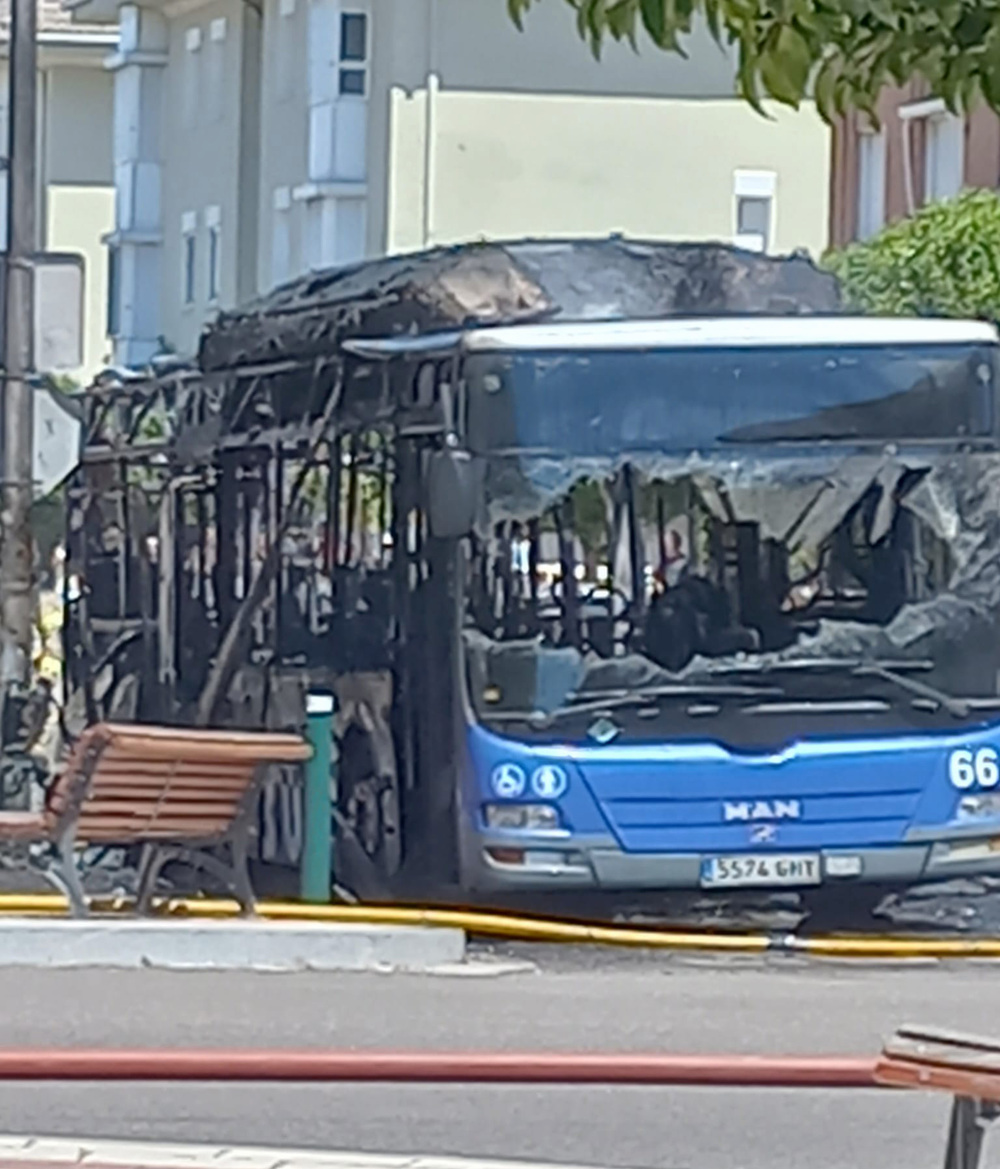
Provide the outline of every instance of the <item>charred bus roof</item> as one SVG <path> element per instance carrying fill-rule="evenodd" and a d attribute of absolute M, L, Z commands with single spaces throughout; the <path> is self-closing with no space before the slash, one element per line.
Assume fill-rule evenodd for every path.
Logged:
<path fill-rule="evenodd" d="M 197 364 L 205 374 L 267 364 L 279 359 L 330 358 L 346 340 L 354 338 L 416 337 L 494 327 L 562 322 L 596 322 L 753 314 L 761 316 L 839 313 L 842 308 L 837 280 L 804 256 L 768 257 L 720 244 L 645 242 L 614 238 L 467 244 L 381 259 L 302 277 L 241 308 L 221 313 L 202 335 Z"/>

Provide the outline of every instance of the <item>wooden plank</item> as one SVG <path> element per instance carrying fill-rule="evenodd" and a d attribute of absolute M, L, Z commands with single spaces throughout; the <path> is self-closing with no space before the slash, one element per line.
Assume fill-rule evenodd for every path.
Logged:
<path fill-rule="evenodd" d="M 182 778 L 223 779 L 240 778 L 246 783 L 254 773 L 254 768 L 249 765 L 234 765 L 209 767 L 189 764 L 177 764 L 169 767 L 152 765 L 144 761 L 132 761 L 128 766 L 101 767 L 95 773 L 94 779 L 98 782 L 106 778 L 120 781 L 129 780 L 136 777 L 143 777 L 163 783 L 174 777 Z"/>
<path fill-rule="evenodd" d="M 178 820 L 187 818 L 202 819 L 206 818 L 232 820 L 238 808 L 238 801 L 194 801 L 150 803 L 121 800 L 112 801 L 96 801 L 85 809 L 81 817 L 81 824 L 87 819 L 109 816 L 119 816 L 146 819 L 169 817 Z"/>
<path fill-rule="evenodd" d="M 90 801 L 111 798 L 127 798 L 130 794 L 139 799 L 160 799 L 165 792 L 171 797 L 178 793 L 187 798 L 197 798 L 202 794 L 218 793 L 219 798 L 227 798 L 244 793 L 249 788 L 249 777 L 238 777 L 223 780 L 216 776 L 208 781 L 195 776 L 183 776 L 171 781 L 167 785 L 163 780 L 155 781 L 150 777 L 141 777 L 135 782 L 122 778 L 109 779 L 94 786 L 89 797 Z"/>
<path fill-rule="evenodd" d="M 943 1029 L 923 1026 L 906 1025 L 897 1029 L 895 1038 L 988 1051 L 1000 1052 L 1000 1041 L 991 1038 Z"/>
<path fill-rule="evenodd" d="M 303 762 L 311 756 L 311 749 L 306 741 L 297 736 L 265 733 L 211 732 L 141 726 L 113 727 L 109 745 L 105 752 L 118 756 L 129 754 L 147 759 L 226 761 L 241 760 L 259 763 L 274 762 Z"/>
<path fill-rule="evenodd" d="M 179 844 L 188 843 L 195 847 L 206 841 L 214 841 L 224 836 L 229 828 L 229 822 L 186 823 L 182 825 L 166 824 L 146 830 L 146 824 L 105 817 L 90 822 L 85 832 L 81 832 L 78 839 L 86 843 L 115 843 L 123 846 L 142 843 L 147 840 L 171 840 Z"/>
<path fill-rule="evenodd" d="M 885 1046 L 884 1055 L 893 1060 L 910 1062 L 922 1066 L 965 1069 L 1000 1074 L 1000 1053 L 980 1048 L 969 1048 L 952 1045 L 899 1039 L 895 1038 Z"/>
<path fill-rule="evenodd" d="M 876 1064 L 874 1075 L 875 1081 L 882 1086 L 937 1091 L 978 1100 L 1000 1103 L 1000 1075 L 983 1072 L 933 1065 L 923 1065 L 910 1061 L 883 1057 Z"/>

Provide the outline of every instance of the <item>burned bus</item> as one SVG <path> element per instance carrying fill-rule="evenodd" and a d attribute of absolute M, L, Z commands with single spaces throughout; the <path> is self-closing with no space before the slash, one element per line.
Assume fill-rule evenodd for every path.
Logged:
<path fill-rule="evenodd" d="M 385 260 L 298 281 L 209 327 L 195 364 L 93 388 L 84 457 L 69 491 L 67 685 L 78 716 L 281 728 L 302 726 L 306 691 L 320 686 L 337 696 L 336 852 L 340 881 L 369 896 L 453 888 L 487 893 L 599 890 L 882 887 L 1000 868 L 1000 469 L 996 330 L 978 322 L 860 318 L 841 313 L 835 283 L 804 259 L 775 260 L 708 245 L 635 244 L 620 240 L 471 246 Z M 296 776 L 282 782 L 295 820 Z"/>

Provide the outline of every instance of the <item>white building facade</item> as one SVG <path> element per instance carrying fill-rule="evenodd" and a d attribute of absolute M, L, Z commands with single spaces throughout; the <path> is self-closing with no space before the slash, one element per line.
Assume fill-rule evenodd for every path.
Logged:
<path fill-rule="evenodd" d="M 303 272 L 389 252 L 478 238 L 624 234 L 657 238 L 724 239 L 770 250 L 823 249 L 827 235 L 830 164 L 829 133 L 811 107 L 760 117 L 733 96 L 733 61 L 704 34 L 692 38 L 687 59 L 611 45 L 598 63 L 577 38 L 571 10 L 558 2 L 538 6 L 522 35 L 508 21 L 504 0 L 143 0 L 70 0 L 76 19 L 117 24 L 121 41 L 106 65 L 114 83 L 115 224 L 108 240 L 112 276 L 111 321 L 117 361 L 139 365 L 164 346 L 191 353 L 207 318 Z"/>
<path fill-rule="evenodd" d="M 65 373 L 83 384 L 106 362 L 110 352 L 106 324 L 108 293 L 107 253 L 102 239 L 113 225 L 115 196 L 110 132 L 113 107 L 112 82 L 102 65 L 118 39 L 115 30 L 106 26 L 74 23 L 56 0 L 41 0 L 39 6 L 38 87 L 38 245 L 41 250 L 69 253 L 82 257 L 84 270 L 83 365 Z M 9 4 L 0 4 L 0 143 L 4 152 L 8 141 L 8 66 Z M 7 222 L 6 157 L 0 157 L 0 246 L 6 246 Z"/>

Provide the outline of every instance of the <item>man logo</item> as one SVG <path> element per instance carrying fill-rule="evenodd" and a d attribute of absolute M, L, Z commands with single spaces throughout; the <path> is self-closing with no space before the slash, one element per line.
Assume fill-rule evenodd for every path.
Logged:
<path fill-rule="evenodd" d="M 750 839 L 752 843 L 758 844 L 771 843 L 777 839 L 777 829 L 776 825 L 769 823 L 760 823 L 752 826 L 750 830 Z"/>
<path fill-rule="evenodd" d="M 800 819 L 802 814 L 800 801 L 796 799 L 784 800 L 777 799 L 773 800 L 728 801 L 723 804 L 723 820 L 728 823 L 737 821 L 749 823 Z"/>

